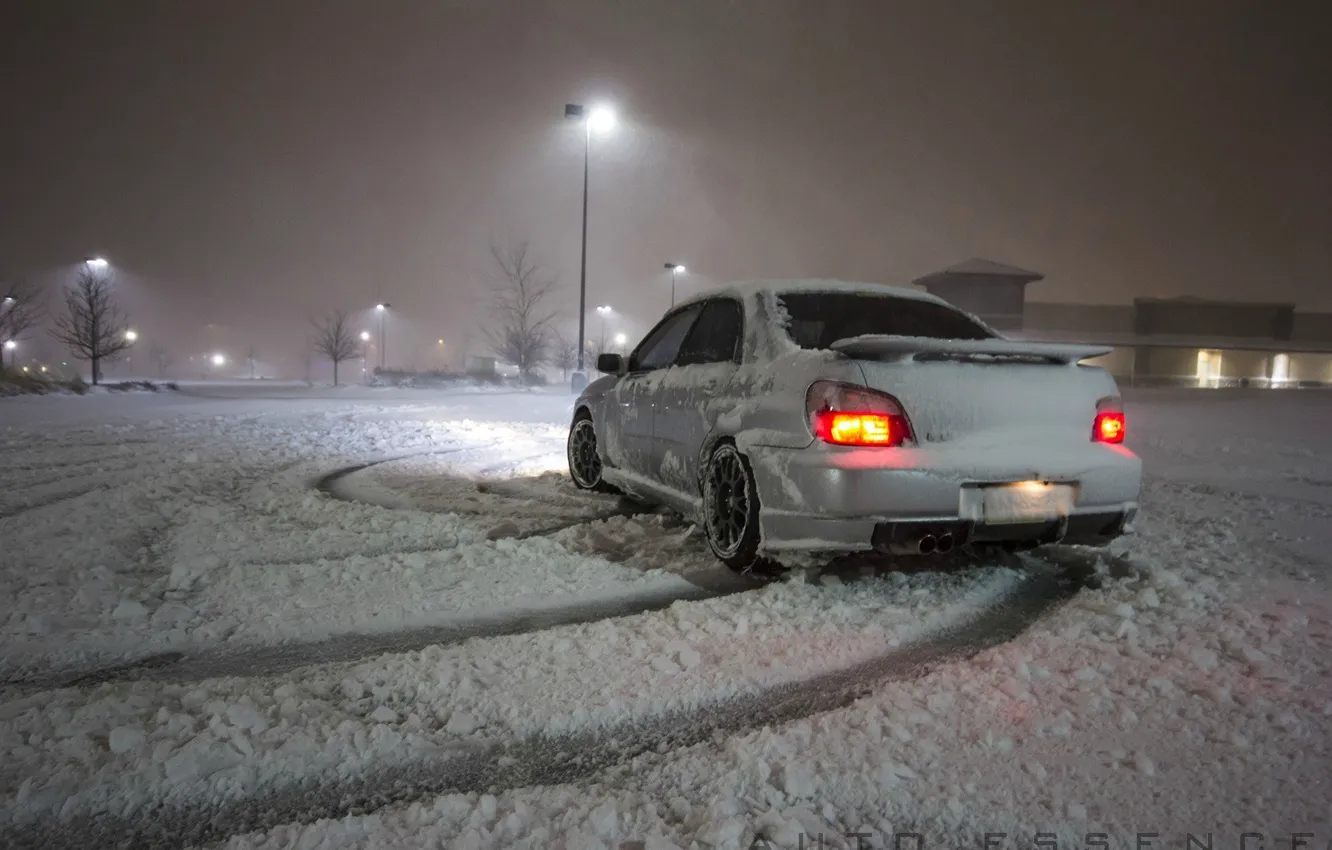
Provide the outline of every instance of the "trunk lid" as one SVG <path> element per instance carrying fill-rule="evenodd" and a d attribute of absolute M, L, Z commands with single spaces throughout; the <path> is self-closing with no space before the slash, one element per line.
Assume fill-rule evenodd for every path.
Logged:
<path fill-rule="evenodd" d="M 918 444 L 924 445 L 963 441 L 1011 445 L 1015 443 L 1090 442 L 1098 399 L 1119 394 L 1112 378 L 1103 369 L 1078 365 L 1079 360 L 1108 353 L 1105 347 L 1048 344 L 1001 340 L 946 340 L 906 337 L 859 337 L 834 343 L 833 348 L 857 360 L 867 386 L 894 395 L 903 405 Z"/>

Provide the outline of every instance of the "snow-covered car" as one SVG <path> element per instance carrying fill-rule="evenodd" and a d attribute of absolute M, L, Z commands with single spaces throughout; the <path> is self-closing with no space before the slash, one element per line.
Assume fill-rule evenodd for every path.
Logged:
<path fill-rule="evenodd" d="M 1102 546 L 1121 534 L 1137 512 L 1142 462 L 1123 444 L 1126 424 L 1116 384 L 1106 370 L 1080 362 L 1109 352 L 1104 347 L 1011 341 L 941 299 L 917 291 L 867 284 L 806 280 L 735 284 L 674 306 L 629 355 L 602 354 L 596 366 L 605 375 L 589 384 L 576 402 L 567 446 L 571 476 L 578 488 L 619 492 L 699 518 L 715 556 L 734 568 L 747 569 L 765 554 L 787 551 L 945 553 L 961 545 L 1025 547 L 1057 542 Z"/>

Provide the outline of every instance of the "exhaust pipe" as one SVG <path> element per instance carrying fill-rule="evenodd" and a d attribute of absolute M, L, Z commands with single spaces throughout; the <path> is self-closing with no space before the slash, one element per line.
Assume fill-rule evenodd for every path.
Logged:
<path fill-rule="evenodd" d="M 937 542 L 936 551 L 940 554 L 946 554 L 952 551 L 954 547 L 954 541 L 951 533 L 944 533 L 938 537 Z"/>
<path fill-rule="evenodd" d="M 936 551 L 937 542 L 935 537 L 931 534 L 927 534 L 920 538 L 917 547 L 919 553 L 927 555 Z"/>

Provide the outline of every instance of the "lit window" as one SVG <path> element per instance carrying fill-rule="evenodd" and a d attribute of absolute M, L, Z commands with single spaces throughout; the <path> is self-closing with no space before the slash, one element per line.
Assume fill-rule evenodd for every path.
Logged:
<path fill-rule="evenodd" d="M 1289 382 L 1289 356 L 1284 353 L 1279 353 L 1273 358 L 1271 380 L 1273 384 Z"/>

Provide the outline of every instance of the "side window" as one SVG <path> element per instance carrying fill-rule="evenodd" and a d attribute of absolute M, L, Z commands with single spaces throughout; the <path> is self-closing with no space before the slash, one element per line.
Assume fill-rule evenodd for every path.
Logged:
<path fill-rule="evenodd" d="M 742 326 L 742 314 L 740 304 L 728 297 L 706 302 L 702 313 L 682 345 L 675 363 L 681 366 L 706 363 L 733 362 L 739 359 Z"/>
<path fill-rule="evenodd" d="M 700 311 L 701 307 L 692 306 L 666 318 L 646 337 L 630 358 L 629 371 L 647 371 L 665 368 L 673 364 L 684 340 Z"/>

